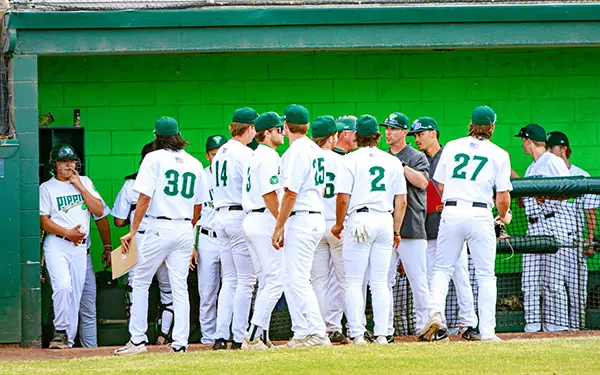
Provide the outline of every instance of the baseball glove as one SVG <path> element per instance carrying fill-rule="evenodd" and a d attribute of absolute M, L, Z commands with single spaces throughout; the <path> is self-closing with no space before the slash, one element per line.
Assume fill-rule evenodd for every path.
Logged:
<path fill-rule="evenodd" d="M 511 296 L 509 297 L 501 298 L 497 303 L 497 311 L 511 312 L 512 311 L 524 311 L 524 307 L 522 302 L 521 302 L 517 296 Z"/>
<path fill-rule="evenodd" d="M 509 238 L 510 238 L 510 236 L 507 232 L 504 225 L 501 222 L 497 221 L 494 224 L 495 233 L 497 241 L 498 240 L 503 240 Z"/>
<path fill-rule="evenodd" d="M 363 243 L 367 241 L 370 237 L 371 235 L 368 225 L 363 223 L 358 223 L 353 227 L 352 232 L 352 234 L 354 237 L 357 243 Z"/>

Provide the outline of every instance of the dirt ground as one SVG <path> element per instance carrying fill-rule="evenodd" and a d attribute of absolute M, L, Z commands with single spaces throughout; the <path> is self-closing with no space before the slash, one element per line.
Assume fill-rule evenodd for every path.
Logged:
<path fill-rule="evenodd" d="M 117 347 L 83 348 L 77 348 L 65 350 L 56 350 L 33 348 L 22 348 L 15 345 L 0 345 L 0 361 L 18 361 L 41 360 L 60 360 L 88 357 L 111 356 Z M 497 334 L 504 340 L 529 339 L 556 338 L 564 338 L 585 337 L 600 336 L 600 331 L 573 331 L 571 332 L 545 333 L 511 333 Z M 211 345 L 191 344 L 189 348 L 190 351 L 205 351 L 211 349 Z M 149 345 L 148 350 L 153 353 L 168 352 L 170 349 L 166 346 L 159 346 Z M 396 339 L 396 342 L 417 342 L 416 336 L 405 336 Z M 451 341 L 463 341 L 459 335 L 450 336 Z M 283 342 L 275 344 L 283 344 Z"/>

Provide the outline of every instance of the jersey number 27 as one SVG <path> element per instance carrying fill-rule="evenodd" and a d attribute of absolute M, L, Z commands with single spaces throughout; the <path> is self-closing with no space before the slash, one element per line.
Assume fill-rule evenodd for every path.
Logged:
<path fill-rule="evenodd" d="M 467 174 L 465 171 L 461 171 L 472 161 L 478 163 L 470 179 L 471 181 L 475 181 L 478 175 L 488 161 L 488 157 L 478 156 L 476 155 L 471 159 L 469 155 L 460 153 L 454 156 L 454 160 L 458 163 L 455 167 L 453 171 L 452 178 L 461 179 L 467 179 Z"/>

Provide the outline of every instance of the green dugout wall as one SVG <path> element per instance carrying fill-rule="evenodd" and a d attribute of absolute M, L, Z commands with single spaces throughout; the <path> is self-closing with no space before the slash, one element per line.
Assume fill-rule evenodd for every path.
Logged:
<path fill-rule="evenodd" d="M 574 151 L 571 161 L 598 177 L 600 101 L 600 4 L 550 6 L 322 8 L 219 9 L 163 11 L 8 13 L 4 21 L 8 38 L 4 49 L 10 56 L 13 117 L 18 139 L 0 143 L 0 156 L 4 161 L 4 175 L 0 179 L 0 192 L 3 196 L 0 223 L 2 259 L 0 267 L 0 343 L 40 344 L 40 312 L 38 196 L 38 163 L 46 161 L 48 155 L 38 155 L 38 114 L 53 112 L 56 126 L 73 126 L 73 109 L 81 110 L 81 124 L 85 127 L 87 173 L 110 206 L 126 175 L 136 171 L 141 146 L 152 139 L 153 120 L 165 114 L 179 119 L 183 136 L 192 142 L 187 150 L 203 161 L 205 137 L 217 133 L 226 134 L 232 110 L 248 104 L 260 111 L 273 110 L 281 113 L 286 105 L 296 101 L 308 107 L 312 115 L 373 114 L 379 119 L 398 109 L 412 118 L 429 115 L 440 123 L 442 142 L 465 135 L 471 110 L 479 104 L 493 105 L 498 114 L 498 126 L 493 140 L 510 152 L 514 169 L 522 174 L 529 162 L 513 135 L 526 123 L 537 122 L 549 130 L 563 130 L 569 135 Z M 91 230 L 95 265 L 99 269 L 100 238 Z M 114 244 L 123 231 L 113 230 Z"/>

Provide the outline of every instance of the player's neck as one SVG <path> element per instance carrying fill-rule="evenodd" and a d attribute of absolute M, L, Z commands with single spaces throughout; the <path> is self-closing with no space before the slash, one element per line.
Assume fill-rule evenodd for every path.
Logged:
<path fill-rule="evenodd" d="M 56 174 L 55 179 L 61 182 L 66 182 L 70 179 L 69 178 L 57 175 Z"/>
<path fill-rule="evenodd" d="M 259 146 L 264 146 L 272 149 L 275 150 L 277 146 L 270 142 L 265 139 L 265 142 L 259 144 Z"/>
<path fill-rule="evenodd" d="M 340 142 L 338 139 L 337 145 L 336 143 L 335 148 L 337 148 L 345 152 L 345 153 L 349 153 L 351 150 L 351 148 L 349 144 L 343 141 Z"/>
<path fill-rule="evenodd" d="M 534 161 L 538 161 L 541 157 L 546 151 L 545 147 L 535 147 L 537 148 L 533 148 L 531 152 L 531 155 L 534 160 Z"/>
<path fill-rule="evenodd" d="M 297 140 L 303 138 L 307 137 L 306 136 L 305 134 L 297 133 L 292 133 L 290 132 L 288 136 L 288 137 L 290 144 L 290 145 L 296 141 Z"/>
<path fill-rule="evenodd" d="M 244 135 L 240 135 L 232 137 L 232 139 L 237 141 L 246 146 L 249 142 L 245 139 Z"/>
<path fill-rule="evenodd" d="M 572 168 L 571 167 L 571 165 L 566 157 L 561 157 L 565 163 L 568 169 Z"/>
<path fill-rule="evenodd" d="M 425 153 L 430 157 L 432 157 L 436 155 L 439 151 L 441 149 L 441 145 L 439 143 L 435 142 L 429 147 L 430 148 L 425 149 Z"/>
<path fill-rule="evenodd" d="M 396 154 L 403 150 L 407 145 L 405 138 L 397 143 L 392 145 L 390 145 L 390 151 L 392 154 Z"/>

